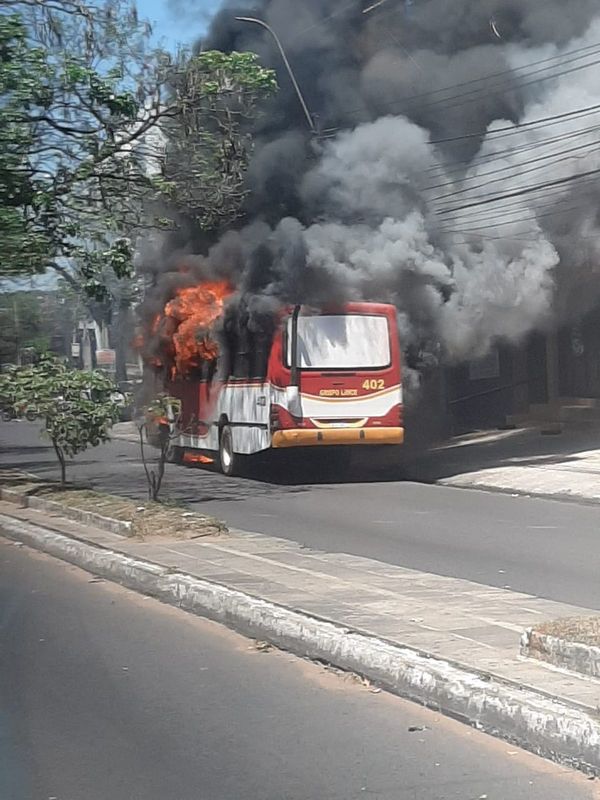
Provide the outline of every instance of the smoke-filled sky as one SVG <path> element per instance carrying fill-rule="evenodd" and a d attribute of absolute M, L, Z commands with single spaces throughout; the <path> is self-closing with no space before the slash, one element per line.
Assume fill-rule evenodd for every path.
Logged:
<path fill-rule="evenodd" d="M 194 261 L 199 274 L 227 276 L 256 296 L 308 302 L 353 298 L 393 301 L 399 307 L 405 345 L 425 340 L 440 341 L 449 361 L 482 355 L 495 339 L 518 341 L 534 328 L 579 311 L 600 297 L 600 231 L 598 222 L 600 118 L 600 4 L 594 0 L 387 0 L 366 14 L 370 0 L 262 0 L 222 4 L 201 41 L 202 47 L 257 51 L 263 64 L 277 69 L 281 88 L 255 130 L 256 146 L 248 177 L 251 192 L 243 226 Z M 238 14 L 260 17 L 279 34 L 311 113 L 315 132 L 311 132 L 272 38 L 260 27 L 234 20 Z"/>

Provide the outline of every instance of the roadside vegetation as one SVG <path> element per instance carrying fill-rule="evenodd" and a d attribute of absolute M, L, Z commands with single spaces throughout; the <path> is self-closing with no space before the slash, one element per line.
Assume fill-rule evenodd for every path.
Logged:
<path fill-rule="evenodd" d="M 11 370 L 0 375 L 0 401 L 3 407 L 12 407 L 17 414 L 39 419 L 41 423 L 41 434 L 51 442 L 59 464 L 62 485 L 66 484 L 66 471 L 68 460 L 90 447 L 95 447 L 108 440 L 111 426 L 119 420 L 119 407 L 120 397 L 111 378 L 99 371 L 89 372 L 72 369 L 52 357 L 44 357 L 36 364 Z"/>
<path fill-rule="evenodd" d="M 208 536 L 222 535 L 227 532 L 227 527 L 221 522 L 209 516 L 191 511 L 185 507 L 167 503 L 145 502 L 69 484 L 63 485 L 53 481 L 46 481 L 15 470 L 0 470 L 0 492 L 3 499 L 23 505 L 34 507 L 35 500 L 50 501 L 53 512 L 67 518 L 82 519 L 78 512 L 91 512 L 94 516 L 88 523 L 99 527 L 103 522 L 125 523 L 126 535 L 134 538 L 145 539 L 158 537 L 181 539 L 192 539 Z"/>
<path fill-rule="evenodd" d="M 126 353 L 133 339 L 137 307 L 143 297 L 147 279 L 137 269 L 144 246 L 181 229 L 187 237 L 215 236 L 240 217 L 247 192 L 245 177 L 253 146 L 251 130 L 263 104 L 277 89 L 274 71 L 262 67 L 254 53 L 168 51 L 159 45 L 150 24 L 141 19 L 130 0 L 100 0 L 93 2 L 66 0 L 5 0 L 0 17 L 0 221 L 3 233 L 3 256 L 0 266 L 0 285 L 2 289 L 0 349 L 0 400 L 6 413 L 38 418 L 55 451 L 63 484 L 70 458 L 105 441 L 119 414 L 114 385 L 127 379 Z M 117 359 L 110 374 L 74 369 L 71 348 L 78 330 L 86 329 L 90 321 L 106 332 Z M 156 467 L 144 462 L 151 499 L 157 502 L 172 444 L 162 438 Z M 159 413 L 160 398 L 148 398 L 148 414 Z M 36 290 L 27 291 L 23 278 L 37 277 Z M 54 299 L 52 313 L 47 312 L 50 293 Z"/>

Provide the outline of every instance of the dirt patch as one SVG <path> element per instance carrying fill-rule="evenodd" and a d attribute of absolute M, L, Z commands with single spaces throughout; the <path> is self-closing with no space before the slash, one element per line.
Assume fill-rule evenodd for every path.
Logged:
<path fill-rule="evenodd" d="M 541 624 L 535 626 L 535 632 L 545 635 L 552 636 L 565 641 L 600 647 L 600 616 L 594 616 L 592 617 L 582 617 L 566 618 Z"/>
<path fill-rule="evenodd" d="M 52 482 L 44 481 L 34 476 L 10 470 L 0 470 L 0 487 L 27 497 L 36 497 L 58 503 L 68 508 L 94 513 L 107 518 L 130 523 L 131 536 L 142 539 L 158 536 L 179 539 L 190 539 L 227 533 L 226 525 L 214 518 L 191 511 L 184 507 L 147 501 L 142 502 L 81 487 L 71 484 L 65 486 Z"/>

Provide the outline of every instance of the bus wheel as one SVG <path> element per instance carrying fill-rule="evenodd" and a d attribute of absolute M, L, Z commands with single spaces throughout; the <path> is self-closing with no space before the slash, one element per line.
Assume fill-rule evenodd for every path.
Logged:
<path fill-rule="evenodd" d="M 219 443 L 219 459 L 221 471 L 227 476 L 234 476 L 236 469 L 236 456 L 233 449 L 233 441 L 232 432 L 230 426 L 226 425 L 222 428 Z"/>

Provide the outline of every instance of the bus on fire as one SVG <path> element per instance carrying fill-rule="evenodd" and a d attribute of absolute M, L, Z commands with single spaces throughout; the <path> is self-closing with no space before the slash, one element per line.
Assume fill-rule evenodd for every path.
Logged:
<path fill-rule="evenodd" d="M 274 449 L 322 447 L 400 445 L 404 439 L 400 349 L 395 306 L 380 303 L 352 302 L 339 307 L 316 311 L 299 305 L 278 314 L 270 326 L 253 330 L 238 308 L 236 322 L 229 321 L 214 337 L 214 357 L 199 359 L 194 369 L 174 373 L 166 388 L 169 394 L 180 401 L 181 409 L 176 422 L 171 420 L 172 459 L 180 462 L 186 454 L 213 452 L 217 454 L 222 471 L 229 476 L 235 473 L 241 457 Z"/>

